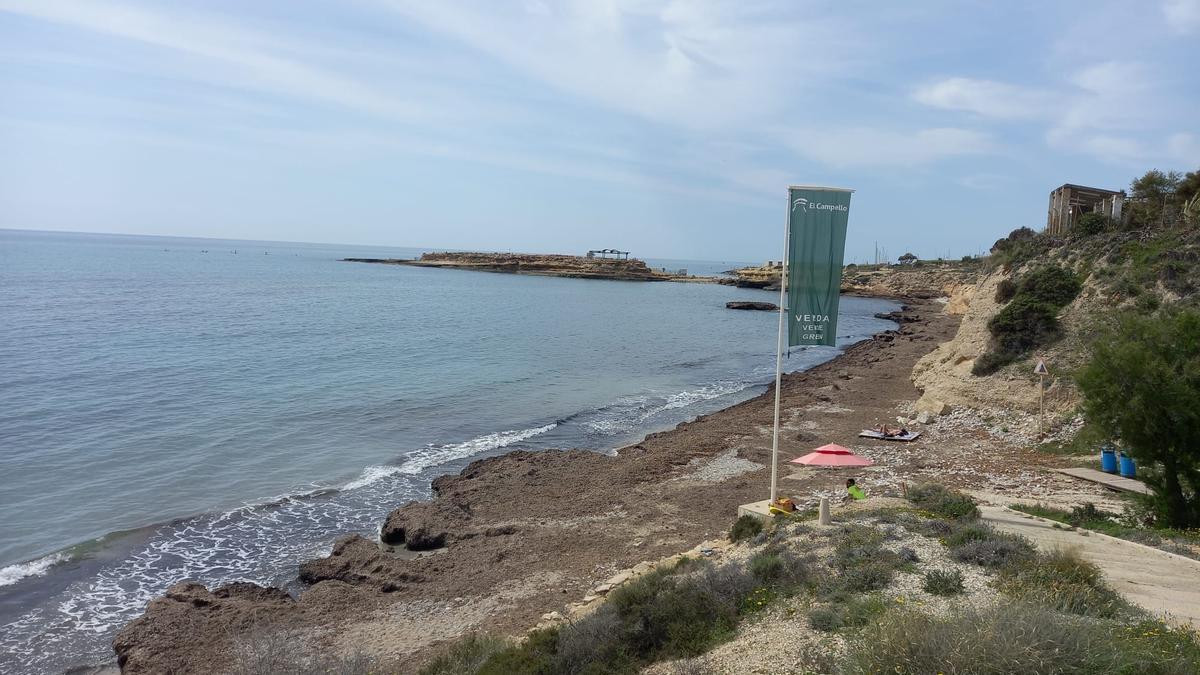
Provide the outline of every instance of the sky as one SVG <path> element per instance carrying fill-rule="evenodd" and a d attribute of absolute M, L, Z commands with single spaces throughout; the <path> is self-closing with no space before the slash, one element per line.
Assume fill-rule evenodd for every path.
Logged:
<path fill-rule="evenodd" d="M 836 2 L 813 1 L 485 0 L 204 1 L 0 0 L 0 227 L 484 250 L 576 253 L 610 246 L 652 258 L 756 261 L 780 258 L 788 184 L 853 187 L 846 261 L 869 261 L 879 246 L 893 259 L 907 250 L 926 258 L 980 253 L 1016 226 L 1044 227 L 1049 191 L 1066 182 L 1119 190 L 1148 169 L 1200 169 L 1200 0 Z"/>

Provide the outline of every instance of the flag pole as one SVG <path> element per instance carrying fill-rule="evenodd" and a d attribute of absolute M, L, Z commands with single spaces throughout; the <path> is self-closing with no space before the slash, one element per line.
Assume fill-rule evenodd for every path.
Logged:
<path fill-rule="evenodd" d="M 788 265 L 790 237 L 791 193 L 789 189 L 788 194 L 788 209 L 785 221 L 784 253 L 782 263 L 780 285 L 780 295 L 776 362 L 774 418 L 771 463 L 771 474 L 770 499 L 773 504 L 777 498 L 778 453 L 779 447 L 781 404 L 781 380 L 784 345 L 786 306 L 787 297 Z"/>

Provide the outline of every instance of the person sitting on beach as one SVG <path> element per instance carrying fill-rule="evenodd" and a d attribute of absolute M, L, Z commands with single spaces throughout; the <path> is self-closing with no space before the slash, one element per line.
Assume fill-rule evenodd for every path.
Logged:
<path fill-rule="evenodd" d="M 868 497 L 863 490 L 857 486 L 854 478 L 849 478 L 846 482 L 847 495 L 844 499 L 844 501 L 851 501 L 864 500 Z"/>

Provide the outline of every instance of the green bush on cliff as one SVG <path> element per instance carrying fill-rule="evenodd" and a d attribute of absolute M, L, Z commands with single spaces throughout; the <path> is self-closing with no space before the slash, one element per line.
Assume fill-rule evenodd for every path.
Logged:
<path fill-rule="evenodd" d="M 1023 356 L 1030 350 L 1058 339 L 1062 334 L 1057 318 L 1058 311 L 1076 298 L 1082 287 L 1081 279 L 1068 269 L 1052 265 L 1039 268 L 1024 275 L 1016 282 L 1015 292 L 1010 302 L 987 323 L 992 337 L 991 349 L 977 359 L 972 368 L 974 375 L 988 375 Z"/>

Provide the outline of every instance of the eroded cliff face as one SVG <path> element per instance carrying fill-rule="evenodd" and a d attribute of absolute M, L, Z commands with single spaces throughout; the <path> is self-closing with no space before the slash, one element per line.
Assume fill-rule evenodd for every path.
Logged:
<path fill-rule="evenodd" d="M 948 407 L 963 407 L 984 410 L 1017 410 L 1033 414 L 1039 410 L 1039 377 L 1033 372 L 1038 360 L 1044 360 L 1050 371 L 1045 381 L 1044 403 L 1048 421 L 1072 414 L 1080 401 L 1079 392 L 1069 374 L 1086 364 L 1089 352 L 1087 342 L 1096 329 L 1097 316 L 1102 316 L 1109 303 L 1102 290 L 1092 278 L 1087 279 L 1079 296 L 1059 312 L 1058 318 L 1062 331 L 1061 339 L 1038 348 L 991 375 L 977 376 L 972 373 L 975 360 L 988 351 L 992 337 L 987 323 L 1005 306 L 996 300 L 997 287 L 1003 280 L 1019 278 L 1020 274 L 1046 262 L 1038 261 L 1012 272 L 998 269 L 982 277 L 972 293 L 952 296 L 946 309 L 964 315 L 955 336 L 918 361 L 912 372 L 913 383 L 923 392 L 916 408 L 941 413 Z"/>

